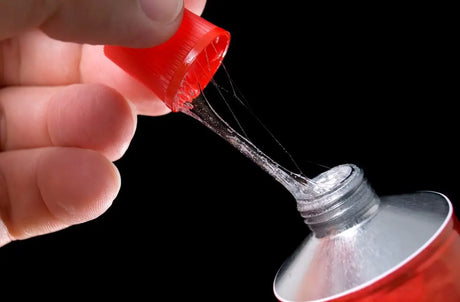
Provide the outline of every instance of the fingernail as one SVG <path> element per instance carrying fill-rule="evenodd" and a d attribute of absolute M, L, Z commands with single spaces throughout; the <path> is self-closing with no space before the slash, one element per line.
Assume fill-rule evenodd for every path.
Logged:
<path fill-rule="evenodd" d="M 176 19 L 183 7 L 183 0 L 140 0 L 140 5 L 145 14 L 152 20 L 161 22 L 168 23 Z"/>

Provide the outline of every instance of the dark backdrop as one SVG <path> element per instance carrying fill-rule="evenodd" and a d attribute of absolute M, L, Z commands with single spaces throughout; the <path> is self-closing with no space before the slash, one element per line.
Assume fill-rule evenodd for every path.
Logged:
<path fill-rule="evenodd" d="M 418 190 L 434 190 L 446 194 L 458 209 L 460 199 L 458 185 L 458 114 L 453 104 L 458 100 L 457 84 L 453 79 L 453 51 L 448 10 L 437 7 L 358 7 L 328 5 L 320 7 L 288 2 L 277 6 L 247 7 L 248 1 L 209 1 L 203 17 L 231 32 L 232 40 L 224 65 L 255 113 L 298 162 L 306 175 L 311 177 L 328 167 L 351 162 L 362 168 L 379 195 L 406 193 Z M 122 188 L 112 207 L 96 220 L 55 233 L 8 245 L 0 249 L 1 274 L 2 284 L 16 295 L 26 293 L 44 297 L 59 296 L 54 290 L 62 290 L 65 296 L 98 296 L 107 298 L 137 295 L 145 300 L 248 301 L 276 301 L 272 291 L 272 282 L 279 267 L 309 232 L 296 211 L 295 201 L 284 188 L 224 141 L 193 119 L 179 113 L 158 117 L 139 117 L 137 133 L 126 155 L 116 163 L 122 175 Z M 263 142 L 261 147 L 282 163 L 288 161 L 277 145 Z M 254 130 L 253 138 L 263 138 L 265 131 Z"/>

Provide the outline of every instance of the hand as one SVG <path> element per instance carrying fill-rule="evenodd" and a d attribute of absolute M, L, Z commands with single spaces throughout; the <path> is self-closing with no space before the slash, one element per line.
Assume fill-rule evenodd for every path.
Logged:
<path fill-rule="evenodd" d="M 107 210 L 119 191 L 120 179 L 117 169 L 112 163 L 124 154 L 134 134 L 137 114 L 154 116 L 168 113 L 169 109 L 148 89 L 129 77 L 103 55 L 102 48 L 105 43 L 134 47 L 144 47 L 155 46 L 171 37 L 180 25 L 183 7 L 183 0 L 0 0 L 0 247 L 12 241 L 45 234 L 94 219 Z M 205 0 L 185 1 L 186 7 L 198 14 L 204 9 Z"/>

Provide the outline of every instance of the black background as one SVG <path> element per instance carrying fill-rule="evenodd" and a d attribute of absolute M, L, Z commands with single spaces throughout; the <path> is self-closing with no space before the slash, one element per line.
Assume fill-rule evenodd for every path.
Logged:
<path fill-rule="evenodd" d="M 457 83 L 454 79 L 453 40 L 449 8 L 412 6 L 338 6 L 330 4 L 321 7 L 290 2 L 276 6 L 266 3 L 259 7 L 247 7 L 248 1 L 225 1 L 209 0 L 203 17 L 231 32 L 232 40 L 224 65 L 253 110 L 297 161 L 307 176 L 311 177 L 328 167 L 346 163 L 356 164 L 363 169 L 370 182 L 379 195 L 407 193 L 419 190 L 435 190 L 451 198 L 457 213 L 460 199 L 458 185 L 458 114 L 454 104 L 458 99 Z M 19 296 L 25 293 L 43 297 L 63 297 L 55 291 L 62 290 L 65 297 L 120 297 L 124 294 L 145 300 L 258 301 L 276 301 L 271 287 L 277 270 L 309 232 L 296 210 L 295 201 L 285 189 L 223 140 L 196 121 L 179 112 L 159 117 L 140 117 L 136 134 L 126 155 L 116 163 L 122 176 L 122 188 L 112 207 L 96 220 L 55 233 L 10 244 L 0 249 L 0 271 L 3 285 Z M 282 163 L 286 158 L 275 144 L 262 143 L 261 147 Z M 261 138 L 265 132 L 257 130 L 252 137 Z M 11 289 L 18 284 L 21 291 Z"/>

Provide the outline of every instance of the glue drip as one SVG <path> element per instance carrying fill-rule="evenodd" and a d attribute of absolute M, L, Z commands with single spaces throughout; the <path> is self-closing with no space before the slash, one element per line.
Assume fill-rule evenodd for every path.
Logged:
<path fill-rule="evenodd" d="M 297 201 L 304 200 L 310 200 L 315 196 L 329 190 L 327 185 L 320 186 L 305 176 L 289 171 L 264 153 L 249 140 L 235 130 L 222 118 L 216 112 L 207 101 L 205 97 L 201 94 L 191 102 L 186 103 L 181 107 L 179 111 L 197 120 L 217 134 L 246 156 L 266 172 L 273 177 L 289 191 Z"/>

